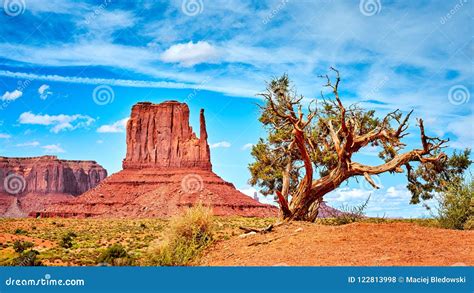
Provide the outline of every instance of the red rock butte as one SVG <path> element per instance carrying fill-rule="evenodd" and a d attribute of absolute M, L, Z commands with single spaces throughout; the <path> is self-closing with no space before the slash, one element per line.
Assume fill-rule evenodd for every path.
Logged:
<path fill-rule="evenodd" d="M 46 208 L 29 214 L 33 217 L 167 217 L 180 213 L 183 209 L 200 203 L 211 207 L 215 215 L 236 215 L 254 217 L 278 216 L 278 209 L 273 206 L 262 204 L 237 190 L 234 185 L 224 180 L 212 172 L 204 112 L 200 111 L 200 135 L 198 139 L 189 124 L 189 109 L 186 104 L 175 101 L 169 101 L 158 104 L 144 102 L 134 105 L 127 126 L 127 152 L 123 164 L 123 170 L 108 177 L 96 187 L 73 199 L 53 204 Z"/>

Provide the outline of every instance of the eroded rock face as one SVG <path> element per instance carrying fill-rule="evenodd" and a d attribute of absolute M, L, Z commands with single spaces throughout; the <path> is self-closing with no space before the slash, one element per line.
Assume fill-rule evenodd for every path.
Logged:
<path fill-rule="evenodd" d="M 81 161 L 61 160 L 54 156 L 43 156 L 39 157 L 17 158 L 0 157 L 0 217 L 22 217 L 26 216 L 33 211 L 42 210 L 55 203 L 71 201 L 77 196 L 97 186 L 101 181 L 107 177 L 107 171 L 101 166 L 94 161 Z"/>
<path fill-rule="evenodd" d="M 131 116 L 127 126 L 127 153 L 123 163 L 123 170 L 110 176 L 93 189 L 74 199 L 51 205 L 45 209 L 30 213 L 31 217 L 155 217 L 168 217 L 178 214 L 188 207 L 201 203 L 211 207 L 215 215 L 237 215 L 253 217 L 266 217 L 275 216 L 279 213 L 276 207 L 260 203 L 238 191 L 233 184 L 227 182 L 212 172 L 205 120 L 203 109 L 200 114 L 200 138 L 196 137 L 189 124 L 189 109 L 186 104 L 172 101 L 159 104 L 139 103 L 133 106 Z"/>
<path fill-rule="evenodd" d="M 207 143 L 207 136 L 204 113 L 201 109 L 200 118 L 200 138 L 197 138 L 189 123 L 189 107 L 185 104 L 174 101 L 170 101 L 159 104 L 145 103 L 139 103 L 133 106 L 131 116 L 127 125 L 127 152 L 126 157 L 123 162 L 123 169 L 160 168 L 198 168 L 204 170 L 211 170 L 210 154 L 209 147 Z"/>
<path fill-rule="evenodd" d="M 101 166 L 94 161 L 81 161 L 61 160 L 54 156 L 41 156 L 43 157 L 16 158 L 0 157 L 0 193 L 7 193 L 13 195 L 22 195 L 30 193 L 40 194 L 63 193 L 77 196 L 97 186 L 101 181 L 107 177 L 107 171 Z"/>

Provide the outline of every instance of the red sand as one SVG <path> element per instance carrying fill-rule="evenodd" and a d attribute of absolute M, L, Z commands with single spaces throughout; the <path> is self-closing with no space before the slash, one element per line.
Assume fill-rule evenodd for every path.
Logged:
<path fill-rule="evenodd" d="M 237 237 L 218 243 L 209 249 L 200 261 L 199 265 L 210 266 L 357 266 L 431 266 L 474 265 L 474 231 L 461 231 L 424 227 L 409 223 L 389 223 L 383 224 L 357 223 L 341 226 L 329 226 L 307 223 L 296 222 L 277 227 L 273 232 L 265 234 L 257 234 L 243 238 Z"/>

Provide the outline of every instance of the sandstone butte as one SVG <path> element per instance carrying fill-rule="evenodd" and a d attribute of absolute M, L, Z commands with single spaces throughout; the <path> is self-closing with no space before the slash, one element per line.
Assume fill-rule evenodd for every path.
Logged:
<path fill-rule="evenodd" d="M 168 217 L 179 213 L 183 210 L 198 203 L 211 206 L 215 215 L 236 215 L 254 217 L 276 216 L 279 209 L 270 205 L 262 204 L 237 190 L 234 185 L 223 180 L 212 171 L 204 111 L 200 111 L 200 120 L 199 139 L 189 125 L 189 109 L 186 104 L 173 101 L 168 101 L 158 104 L 142 102 L 133 106 L 127 126 L 127 150 L 122 170 L 108 177 L 94 188 L 77 197 L 52 203 L 44 208 L 29 212 L 30 217 Z"/>
<path fill-rule="evenodd" d="M 43 156 L 39 157 L 15 158 L 0 157 L 0 217 L 22 217 L 27 216 L 30 212 L 44 208 L 52 203 L 70 200 L 79 195 L 97 186 L 101 181 L 107 177 L 107 171 L 101 166 L 94 161 L 83 161 L 61 160 L 54 156 Z"/>

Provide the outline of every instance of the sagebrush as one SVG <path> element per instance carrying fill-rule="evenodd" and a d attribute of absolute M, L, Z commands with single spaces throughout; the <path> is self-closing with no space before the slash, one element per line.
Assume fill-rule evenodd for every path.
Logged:
<path fill-rule="evenodd" d="M 474 182 L 472 178 L 461 181 L 450 184 L 446 191 L 447 192 L 440 193 L 438 197 L 439 205 L 437 218 L 440 224 L 443 228 L 463 230 L 462 229 L 470 230 L 474 229 Z"/>
<path fill-rule="evenodd" d="M 198 205 L 187 210 L 184 215 L 175 217 L 171 220 L 169 232 L 166 238 L 157 249 L 152 250 L 150 259 L 151 265 L 168 266 L 180 266 L 187 265 L 205 248 L 210 244 L 213 238 L 213 217 L 210 208 Z"/>

